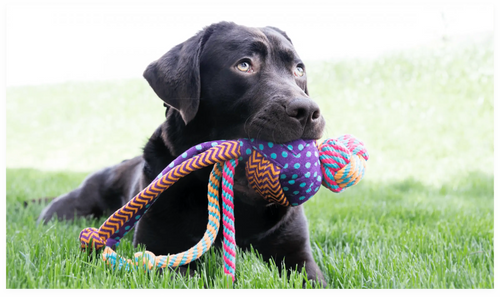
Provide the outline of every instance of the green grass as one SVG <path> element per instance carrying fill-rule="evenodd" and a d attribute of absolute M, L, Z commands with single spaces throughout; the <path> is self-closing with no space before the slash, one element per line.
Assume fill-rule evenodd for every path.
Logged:
<path fill-rule="evenodd" d="M 493 37 L 478 42 L 462 44 L 440 44 L 436 47 L 409 50 L 371 59 L 307 63 L 310 93 L 318 102 L 327 121 L 327 138 L 344 133 L 352 133 L 364 141 L 370 153 L 369 167 L 365 180 L 337 196 L 324 189 L 305 205 L 314 256 L 331 288 L 494 288 L 493 210 Z M 24 208 L 22 202 L 31 199 L 56 196 L 75 188 L 89 172 L 139 154 L 146 140 L 163 119 L 162 105 L 144 81 L 140 79 L 114 82 L 94 82 L 8 88 L 7 93 L 7 169 L 6 288 L 224 288 L 228 286 L 224 276 L 220 251 L 213 250 L 205 255 L 195 277 L 182 277 L 168 271 L 162 275 L 109 270 L 101 261 L 89 259 L 79 249 L 78 234 L 84 227 L 99 226 L 104 219 L 80 219 L 70 224 L 53 221 L 45 226 L 36 226 L 36 219 L 44 205 L 31 204 Z M 265 264 L 255 252 L 238 252 L 236 288 L 300 288 L 304 279 L 304 272 L 293 272 L 289 279 L 280 276 L 275 266 Z M 123 240 L 118 252 L 130 257 L 134 252 L 130 235 Z"/>

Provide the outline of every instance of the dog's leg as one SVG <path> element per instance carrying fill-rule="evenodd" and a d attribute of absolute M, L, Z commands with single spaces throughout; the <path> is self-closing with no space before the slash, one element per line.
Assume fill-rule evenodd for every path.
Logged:
<path fill-rule="evenodd" d="M 144 162 L 142 157 L 137 157 L 113 166 L 105 168 L 92 174 L 85 179 L 79 187 L 72 191 L 56 198 L 43 210 L 38 219 L 38 222 L 46 222 L 54 216 L 66 220 L 72 220 L 76 217 L 91 216 L 97 217 L 109 214 L 119 208 L 138 192 Z"/>
<path fill-rule="evenodd" d="M 288 270 L 294 270 L 301 271 L 304 267 L 306 272 L 308 280 L 312 283 L 313 287 L 318 285 L 324 288 L 326 287 L 326 283 L 323 275 L 320 269 L 315 261 L 312 256 L 309 245 L 308 243 L 308 248 L 301 251 L 293 252 L 285 256 L 281 263 L 277 263 L 281 271 L 283 263 Z M 279 260 L 279 256 L 276 260 Z"/>
<path fill-rule="evenodd" d="M 326 283 L 323 275 L 313 257 L 309 239 L 308 224 L 302 207 L 300 206 L 293 209 L 291 215 L 287 221 L 273 232 L 267 235 L 257 243 L 252 243 L 257 250 L 262 254 L 264 259 L 268 260 L 272 258 L 277 265 L 281 273 L 283 266 L 287 269 L 301 271 L 304 267 L 307 274 L 307 278 L 315 285 L 319 285 L 326 288 Z"/>

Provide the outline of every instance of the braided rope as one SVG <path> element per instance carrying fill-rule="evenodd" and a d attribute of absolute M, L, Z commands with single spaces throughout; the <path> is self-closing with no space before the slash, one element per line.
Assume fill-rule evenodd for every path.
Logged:
<path fill-rule="evenodd" d="M 235 158 L 235 160 L 226 161 L 223 172 L 222 194 L 223 210 L 223 233 L 224 239 L 223 243 L 224 253 L 224 272 L 232 277 L 233 282 L 235 278 L 236 254 L 236 246 L 235 233 L 234 218 L 233 187 L 234 173 L 238 162 Z"/>
<path fill-rule="evenodd" d="M 165 174 L 161 174 L 152 183 L 106 220 L 99 229 L 91 228 L 84 229 L 80 234 L 81 245 L 82 249 L 93 248 L 99 249 L 107 245 L 102 257 L 106 261 L 110 259 L 108 263 L 112 265 L 118 261 L 119 267 L 123 266 L 124 262 L 117 260 L 117 255 L 111 248 L 110 244 L 116 243 L 120 238 L 117 237 L 113 240 L 108 242 L 108 239 L 121 228 L 125 226 L 128 232 L 140 218 L 139 212 L 141 209 L 144 213 L 158 195 L 165 190 L 182 177 L 198 169 L 217 163 L 238 158 L 239 154 L 238 143 L 234 141 L 228 141 L 216 146 L 215 146 L 193 157 L 188 159 L 171 169 L 167 169 Z M 157 257 L 148 251 L 145 256 L 150 264 L 153 259 L 155 259 L 154 263 L 159 267 L 175 267 L 189 263 L 198 258 L 210 248 L 217 235 L 220 215 L 218 211 L 218 187 L 211 197 L 210 190 L 208 195 L 209 203 L 209 214 L 211 206 L 217 209 L 216 216 L 209 215 L 209 222 L 207 226 L 207 230 L 197 245 L 186 252 L 168 256 L 169 262 L 162 255 L 157 262 Z M 214 166 L 213 175 L 220 179 L 220 171 L 218 166 Z M 217 199 L 217 204 L 213 203 Z"/>
<path fill-rule="evenodd" d="M 202 239 L 194 246 L 187 251 L 171 255 L 165 255 L 155 256 L 152 252 L 146 251 L 144 253 L 138 252 L 134 254 L 134 261 L 121 257 L 110 247 L 106 247 L 101 258 L 113 268 L 121 269 L 124 266 L 126 270 L 133 268 L 142 266 L 146 270 L 150 270 L 154 267 L 160 268 L 171 267 L 177 267 L 188 263 L 201 257 L 210 247 L 213 243 L 218 232 L 220 224 L 220 210 L 218 198 L 221 174 L 221 167 L 218 162 L 212 169 L 209 180 L 208 193 L 208 209 L 209 215 L 207 229 Z"/>
<path fill-rule="evenodd" d="M 223 230 L 224 272 L 235 281 L 236 244 L 235 235 L 233 189 L 235 169 L 238 164 L 238 159 L 248 158 L 245 168 L 249 185 L 258 193 L 268 201 L 286 206 L 296 206 L 302 204 L 315 194 L 322 184 L 334 192 L 339 192 L 359 182 L 365 173 L 368 155 L 363 143 L 350 135 L 344 135 L 336 139 L 328 139 L 318 146 L 312 141 L 297 140 L 286 144 L 276 144 L 253 139 L 242 139 L 235 141 L 204 142 L 189 149 L 169 164 L 157 177 L 153 182 L 105 221 L 100 228 L 86 228 L 80 233 L 81 249 L 100 249 L 105 246 L 102 258 L 109 265 L 118 269 L 124 267 L 128 270 L 142 267 L 146 270 L 156 268 L 175 267 L 187 264 L 199 258 L 211 247 L 217 236 L 220 225 L 219 188 L 221 188 Z M 134 226 L 160 194 L 181 178 L 194 171 L 214 164 L 209 178 L 208 187 L 208 221 L 206 231 L 198 243 L 187 251 L 176 254 L 156 256 L 149 251 L 134 253 L 134 261 L 120 256 L 112 249 Z"/>

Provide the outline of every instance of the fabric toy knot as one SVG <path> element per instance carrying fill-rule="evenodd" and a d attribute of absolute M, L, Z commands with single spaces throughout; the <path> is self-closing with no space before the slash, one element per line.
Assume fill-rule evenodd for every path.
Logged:
<path fill-rule="evenodd" d="M 91 251 L 94 248 L 98 250 L 105 246 L 105 240 L 101 237 L 98 229 L 92 227 L 88 227 L 81 231 L 79 236 L 81 244 L 81 248 L 86 251 L 89 246 Z"/>
<path fill-rule="evenodd" d="M 326 139 L 319 147 L 319 156 L 322 166 L 321 166 L 323 178 L 322 184 L 333 192 L 340 192 L 347 188 L 356 184 L 363 178 L 366 168 L 366 162 L 369 158 L 366 148 L 362 142 L 350 135 L 344 135 L 334 139 Z"/>

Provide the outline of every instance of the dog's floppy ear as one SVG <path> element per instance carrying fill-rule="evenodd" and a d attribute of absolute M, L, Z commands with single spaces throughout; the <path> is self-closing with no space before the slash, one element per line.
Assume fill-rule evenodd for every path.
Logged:
<path fill-rule="evenodd" d="M 174 47 L 159 59 L 153 62 L 148 66 L 143 75 L 157 95 L 168 105 L 179 111 L 185 124 L 189 123 L 195 116 L 198 110 L 200 98 L 200 73 L 199 60 L 202 44 L 208 37 L 205 36 L 205 29 L 188 40 Z"/>

